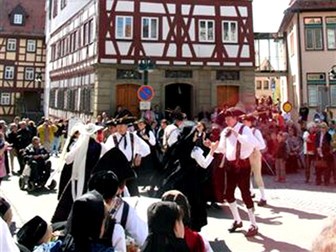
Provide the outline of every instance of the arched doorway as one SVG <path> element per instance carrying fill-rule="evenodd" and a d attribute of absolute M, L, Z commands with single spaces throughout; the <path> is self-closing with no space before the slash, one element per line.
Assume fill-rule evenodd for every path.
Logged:
<path fill-rule="evenodd" d="M 181 107 L 182 112 L 186 113 L 189 119 L 190 117 L 191 119 L 192 111 L 192 93 L 193 89 L 191 85 L 187 84 L 178 83 L 174 83 L 174 84 L 167 85 L 165 88 L 165 108 L 166 110 L 170 109 L 174 110 L 177 106 Z"/>

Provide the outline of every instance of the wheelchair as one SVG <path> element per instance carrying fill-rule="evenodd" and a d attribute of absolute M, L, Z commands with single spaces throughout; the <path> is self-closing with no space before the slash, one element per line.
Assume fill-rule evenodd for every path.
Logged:
<path fill-rule="evenodd" d="M 43 161 L 44 162 L 32 161 L 26 164 L 22 173 L 22 174 L 19 179 L 19 186 L 21 190 L 26 190 L 29 192 L 35 191 L 35 190 L 40 188 L 44 188 L 50 176 L 51 170 L 51 160 Z M 57 184 L 55 180 L 53 179 L 47 187 L 49 190 L 53 190 L 56 186 Z"/>

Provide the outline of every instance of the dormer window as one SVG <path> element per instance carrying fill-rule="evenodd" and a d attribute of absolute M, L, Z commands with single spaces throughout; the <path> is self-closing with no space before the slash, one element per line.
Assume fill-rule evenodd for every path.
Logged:
<path fill-rule="evenodd" d="M 18 25 L 22 25 L 23 23 L 23 15 L 21 14 L 14 14 L 14 16 L 13 23 Z"/>
<path fill-rule="evenodd" d="M 13 9 L 9 15 L 10 21 L 10 22 L 12 25 L 23 26 L 25 24 L 25 20 L 27 16 L 26 12 L 25 11 L 21 5 L 19 4 Z"/>

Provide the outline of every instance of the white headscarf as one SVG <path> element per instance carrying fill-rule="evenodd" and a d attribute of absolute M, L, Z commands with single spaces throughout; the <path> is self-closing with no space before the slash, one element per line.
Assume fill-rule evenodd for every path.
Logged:
<path fill-rule="evenodd" d="M 92 123 L 89 123 L 80 129 L 80 135 L 73 149 L 69 153 L 75 154 L 73 164 L 71 180 L 71 185 L 73 201 L 79 197 L 83 194 L 84 183 L 85 177 L 85 169 L 87 154 L 88 147 L 91 136 L 98 130 L 103 128 L 102 126 L 98 126 Z"/>
<path fill-rule="evenodd" d="M 17 247 L 13 238 L 9 230 L 7 223 L 0 217 L 0 251 L 13 252 L 20 252 L 19 248 Z"/>

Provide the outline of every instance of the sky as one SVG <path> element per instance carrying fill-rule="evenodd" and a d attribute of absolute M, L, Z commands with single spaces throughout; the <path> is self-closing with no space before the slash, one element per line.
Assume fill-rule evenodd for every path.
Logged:
<path fill-rule="evenodd" d="M 277 32 L 282 20 L 284 10 L 288 7 L 290 0 L 253 0 L 252 4 L 253 10 L 253 18 L 254 32 Z"/>

